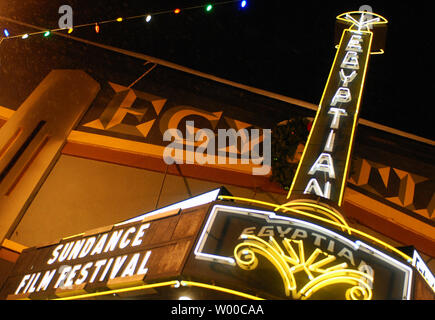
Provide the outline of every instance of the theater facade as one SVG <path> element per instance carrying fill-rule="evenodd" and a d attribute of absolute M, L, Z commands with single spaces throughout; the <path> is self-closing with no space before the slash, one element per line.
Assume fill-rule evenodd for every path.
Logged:
<path fill-rule="evenodd" d="M 1 73 L 0 108 L 0 299 L 64 299 L 270 299 L 405 300 L 434 299 L 435 295 L 434 158 L 434 141 L 371 122 L 358 117 L 367 62 L 378 43 L 371 32 L 347 26 L 347 30 L 340 29 L 337 54 L 319 106 L 217 77 L 152 57 L 66 36 L 58 36 L 55 40 L 4 41 Z M 275 166 L 265 158 L 273 151 L 273 131 L 290 122 L 310 123 L 309 133 L 301 147 L 288 156 L 288 161 L 298 165 L 289 189 L 270 179 Z M 341 23 L 349 23 L 351 14 L 338 16 Z"/>

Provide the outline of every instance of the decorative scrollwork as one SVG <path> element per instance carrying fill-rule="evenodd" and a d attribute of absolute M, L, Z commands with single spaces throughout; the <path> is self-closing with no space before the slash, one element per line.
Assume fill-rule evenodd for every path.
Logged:
<path fill-rule="evenodd" d="M 352 287 L 346 291 L 346 299 L 349 300 L 371 300 L 372 296 L 372 290 L 365 283 L 361 283 L 363 284 L 363 286 L 359 285 Z"/>
<path fill-rule="evenodd" d="M 274 239 L 269 243 L 260 238 L 251 236 L 246 236 L 246 240 L 235 247 L 234 252 L 237 264 L 244 270 L 252 270 L 256 268 L 258 264 L 258 259 L 255 254 L 260 254 L 270 261 L 273 264 L 280 274 L 284 282 L 284 286 L 286 295 L 294 294 L 296 290 L 296 282 L 292 272 L 289 268 L 282 250 Z M 249 239 L 253 237 L 253 240 Z"/>
<path fill-rule="evenodd" d="M 261 255 L 274 265 L 283 280 L 284 288 L 286 296 L 290 296 L 295 299 L 308 299 L 316 292 L 327 286 L 340 283 L 353 285 L 346 291 L 345 298 L 349 300 L 370 300 L 372 297 L 372 290 L 369 284 L 373 281 L 373 277 L 361 271 L 347 268 L 347 263 L 343 263 L 324 268 L 324 266 L 336 260 L 336 257 L 324 252 L 320 248 L 315 249 L 307 259 L 305 259 L 304 245 L 302 240 L 292 240 L 285 238 L 282 240 L 283 246 L 287 252 L 286 254 L 273 237 L 270 237 L 268 242 L 254 235 L 242 235 L 241 237 L 244 241 L 238 244 L 234 249 L 234 256 L 237 264 L 241 269 L 249 271 L 257 268 L 259 261 L 257 255 Z M 299 291 L 297 288 L 297 283 L 295 279 L 295 274 L 302 271 L 305 272 L 309 280 Z M 293 243 L 297 245 L 298 251 L 293 247 Z M 319 261 L 319 256 L 322 257 Z"/>

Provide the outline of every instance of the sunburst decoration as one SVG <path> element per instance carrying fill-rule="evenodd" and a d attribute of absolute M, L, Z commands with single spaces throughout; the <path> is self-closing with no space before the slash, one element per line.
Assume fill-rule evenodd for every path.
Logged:
<path fill-rule="evenodd" d="M 291 298 L 304 300 L 309 298 L 315 293 L 325 287 L 340 284 L 348 284 L 352 286 L 345 292 L 345 298 L 349 300 L 372 300 L 372 294 L 371 283 L 374 281 L 372 276 L 361 271 L 348 268 L 347 263 L 340 263 L 325 268 L 325 266 L 336 260 L 335 256 L 327 253 L 318 248 L 315 249 L 308 258 L 305 258 L 304 244 L 302 240 L 292 240 L 285 238 L 281 241 L 286 252 L 271 235 L 267 241 L 256 236 L 243 234 L 240 238 L 244 240 L 236 246 L 234 250 L 234 256 L 238 266 L 244 270 L 253 270 L 257 268 L 259 261 L 257 255 L 260 255 L 267 259 L 276 269 L 279 273 L 283 281 L 285 294 Z M 300 272 L 304 272 L 309 281 L 302 286 L 299 290 L 295 275 Z"/>

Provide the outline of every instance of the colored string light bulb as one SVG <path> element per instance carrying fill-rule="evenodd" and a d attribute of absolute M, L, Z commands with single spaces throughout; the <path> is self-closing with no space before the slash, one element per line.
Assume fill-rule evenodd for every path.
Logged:
<path fill-rule="evenodd" d="M 201 7 L 207 12 L 211 12 L 214 8 L 214 6 L 211 2 L 202 6 L 195 6 L 182 9 L 185 10 L 196 9 Z M 10 38 L 8 39 L 21 37 L 23 39 L 27 39 L 31 34 L 22 34 L 16 35 L 11 37 L 9 31 L 6 29 L 3 30 L 4 35 L 3 39 Z M 128 20 L 138 18 L 140 17 L 145 19 L 146 22 L 150 22 L 152 18 L 151 14 L 145 16 L 144 15 L 128 17 L 126 19 Z M 82 27 L 91 25 L 95 24 L 95 32 L 99 34 L 100 28 L 97 22 L 92 22 L 94 23 L 89 23 L 77 26 L 75 27 Z M 101 23 L 105 23 L 120 22 L 124 21 L 124 17 L 118 17 L 118 18 L 110 20 L 104 21 L 99 22 Z M 47 31 L 37 32 L 34 34 L 41 34 L 45 37 L 49 37 L 52 31 L 48 30 Z M 243 8 L 247 5 L 247 0 L 239 1 L 239 5 Z M 181 13 L 181 8 L 177 8 L 172 11 L 175 14 Z M 73 27 L 69 28 L 64 28 L 70 35 L 73 31 Z M 221 3 L 231 3 L 238 2 L 238 0 L 228 1 Z M 170 13 L 171 11 L 165 11 L 161 13 Z M 55 31 L 60 30 L 59 28 Z"/>

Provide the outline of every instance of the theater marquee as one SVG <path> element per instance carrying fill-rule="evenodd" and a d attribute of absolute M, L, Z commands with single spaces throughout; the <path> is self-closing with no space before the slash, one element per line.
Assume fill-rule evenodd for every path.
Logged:
<path fill-rule="evenodd" d="M 27 298 L 32 299 L 51 299 L 68 296 L 75 296 L 124 287 L 134 286 L 155 281 L 159 279 L 178 276 L 189 253 L 206 212 L 207 206 L 198 207 L 192 212 L 187 211 L 182 213 L 180 209 L 170 210 L 165 218 L 146 221 L 142 218 L 138 221 L 123 223 L 101 228 L 71 237 L 65 238 L 57 243 L 45 246 L 26 249 L 20 256 L 1 293 L 11 299 Z"/>
<path fill-rule="evenodd" d="M 392 256 L 343 232 L 334 231 L 314 223 L 276 214 L 274 212 L 216 204 L 212 209 L 198 240 L 194 252 L 195 258 L 190 261 L 190 268 L 210 278 L 219 278 L 217 272 L 229 275 L 251 285 L 259 292 L 272 293 L 275 298 L 298 299 L 410 299 L 412 271 L 401 258 Z"/>
<path fill-rule="evenodd" d="M 211 203 L 193 207 L 168 211 L 143 217 L 139 221 L 126 222 L 77 235 L 47 246 L 26 249 L 21 255 L 0 293 L 9 299 L 80 299 L 106 295 L 123 290 L 137 290 L 151 287 L 167 286 L 163 291 L 155 290 L 152 297 L 162 299 L 173 298 L 179 288 L 194 287 L 203 291 L 201 298 L 216 299 L 216 293 L 252 299 L 338 299 L 365 300 L 378 299 L 411 299 L 412 268 L 402 257 L 364 242 L 350 234 L 348 230 L 332 229 L 314 222 L 281 215 L 275 212 L 240 206 L 228 201 L 216 201 Z"/>

